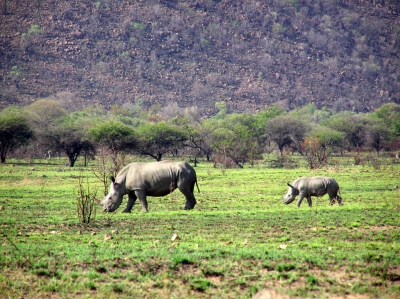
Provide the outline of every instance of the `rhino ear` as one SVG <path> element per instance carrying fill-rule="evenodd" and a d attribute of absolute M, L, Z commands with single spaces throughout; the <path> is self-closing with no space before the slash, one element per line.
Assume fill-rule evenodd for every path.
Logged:
<path fill-rule="evenodd" d="M 288 186 L 294 189 L 298 189 L 296 188 L 290 184 L 288 182 L 287 184 Z"/>
<path fill-rule="evenodd" d="M 112 182 L 113 183 L 115 183 L 115 179 L 114 176 L 111 176 L 110 179 Z"/>

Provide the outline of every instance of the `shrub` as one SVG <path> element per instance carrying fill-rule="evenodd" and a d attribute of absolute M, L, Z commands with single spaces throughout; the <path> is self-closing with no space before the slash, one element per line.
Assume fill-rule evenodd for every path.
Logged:
<path fill-rule="evenodd" d="M 28 31 L 28 35 L 36 34 L 40 34 L 43 33 L 43 29 L 42 28 L 41 29 L 39 25 L 35 24 L 33 24 Z"/>
<path fill-rule="evenodd" d="M 318 285 L 318 281 L 317 278 L 310 274 L 309 276 L 308 274 L 307 281 L 310 286 L 314 286 Z"/>
<path fill-rule="evenodd" d="M 91 192 L 89 183 L 87 178 L 86 185 L 84 187 L 82 175 L 78 176 L 78 184 L 76 197 L 77 201 L 77 209 L 78 219 L 83 223 L 89 223 L 93 220 L 94 222 L 96 209 L 95 208 L 97 190 Z"/>
<path fill-rule="evenodd" d="M 205 292 L 207 288 L 212 287 L 214 286 L 211 281 L 204 279 L 196 279 L 191 282 L 191 288 L 196 291 L 203 292 Z"/>
<path fill-rule="evenodd" d="M 279 272 L 283 272 L 283 271 L 287 272 L 288 271 L 295 270 L 297 268 L 295 264 L 291 263 L 292 264 L 280 264 L 276 265 L 275 270 Z"/>

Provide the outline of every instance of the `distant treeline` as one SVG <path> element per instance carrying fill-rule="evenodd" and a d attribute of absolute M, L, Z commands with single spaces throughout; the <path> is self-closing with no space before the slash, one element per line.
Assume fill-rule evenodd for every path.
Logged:
<path fill-rule="evenodd" d="M 196 107 L 180 108 L 175 102 L 164 107 L 154 106 L 149 110 L 144 110 L 140 101 L 122 106 L 113 105 L 108 111 L 101 106 L 89 106 L 81 110 L 69 112 L 62 107 L 58 101 L 43 99 L 23 108 L 7 107 L 0 112 L 0 152 L 1 162 L 5 163 L 6 157 L 18 154 L 28 158 L 44 158 L 52 153 L 68 156 L 69 166 L 73 167 L 78 157 L 109 156 L 116 170 L 119 168 L 118 157 L 127 153 L 148 156 L 160 161 L 165 155 L 182 156 L 189 156 L 195 164 L 200 157 L 226 166 L 242 167 L 247 163 L 251 164 L 262 158 L 262 154 L 276 151 L 280 157 L 296 152 L 306 159 L 310 168 L 316 168 L 327 164 L 330 154 L 350 152 L 359 153 L 366 151 L 375 152 L 377 156 L 383 151 L 388 151 L 396 158 L 400 149 L 400 105 L 388 103 L 368 114 L 348 112 L 334 113 L 326 108 L 318 109 L 310 104 L 288 113 L 275 105 L 256 113 L 227 113 L 227 105 L 224 101 L 216 103 L 217 114 L 210 118 L 202 118 Z M 355 154 L 355 164 L 359 163 Z"/>

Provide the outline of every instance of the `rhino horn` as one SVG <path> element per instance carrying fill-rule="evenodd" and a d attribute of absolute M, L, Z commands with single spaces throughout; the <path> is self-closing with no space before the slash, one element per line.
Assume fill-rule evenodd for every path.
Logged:
<path fill-rule="evenodd" d="M 115 182 L 115 177 L 113 176 L 111 176 L 110 179 L 114 184 Z"/>

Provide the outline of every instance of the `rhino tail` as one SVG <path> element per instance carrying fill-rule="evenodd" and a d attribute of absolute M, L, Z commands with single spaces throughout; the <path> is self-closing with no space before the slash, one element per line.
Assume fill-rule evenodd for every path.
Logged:
<path fill-rule="evenodd" d="M 197 176 L 195 179 L 195 183 L 198 190 L 198 193 L 200 193 L 200 191 L 197 181 Z"/>

